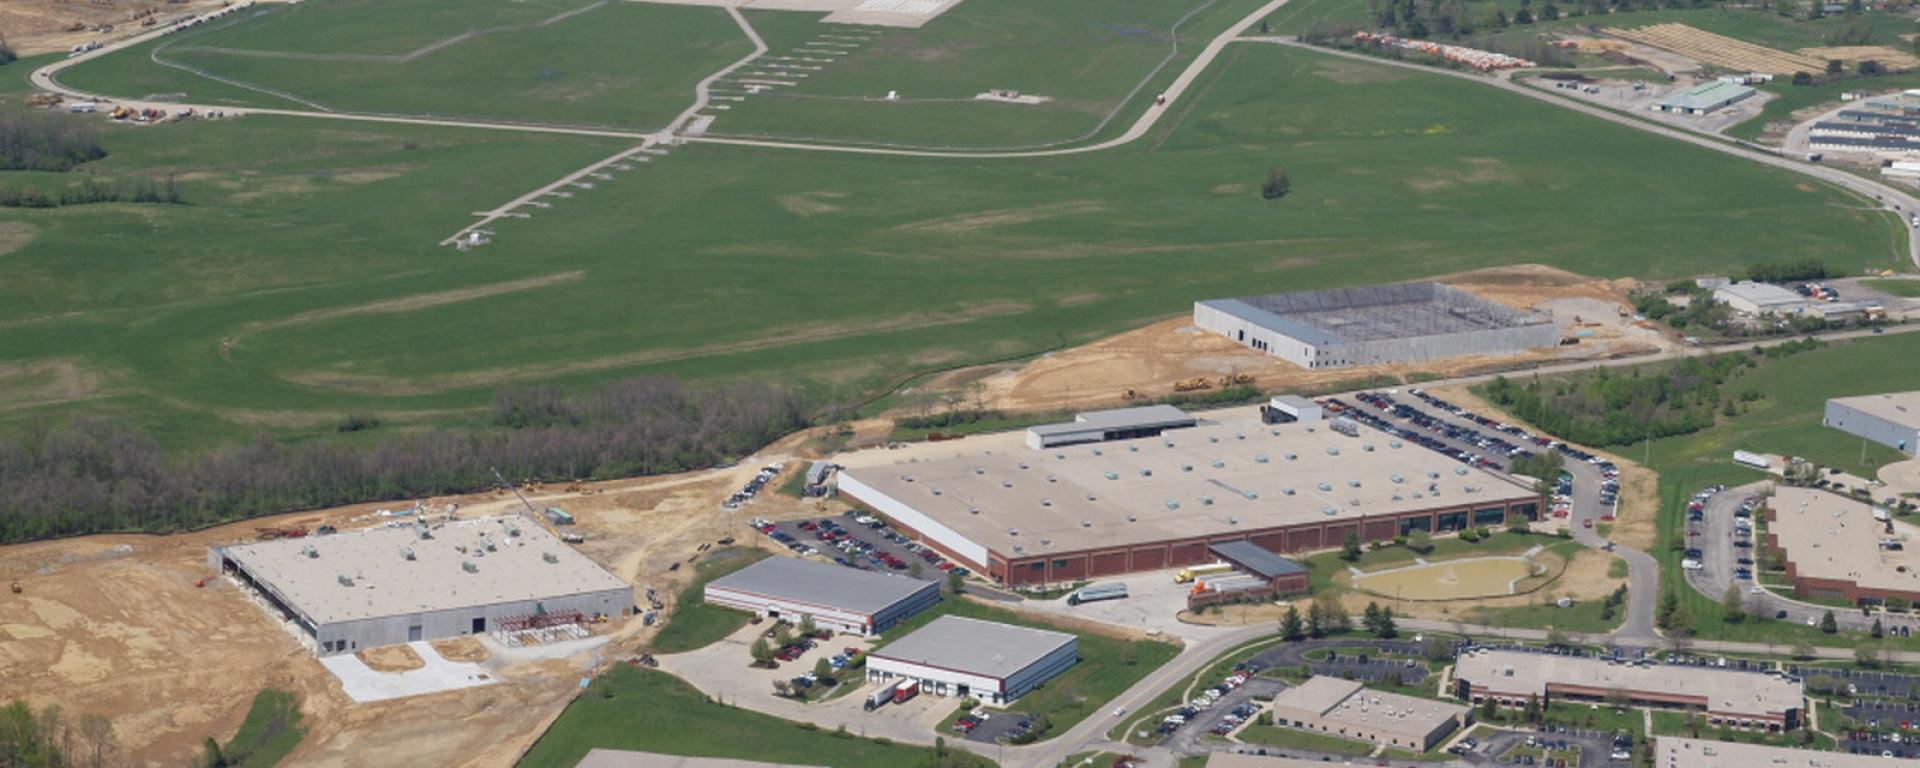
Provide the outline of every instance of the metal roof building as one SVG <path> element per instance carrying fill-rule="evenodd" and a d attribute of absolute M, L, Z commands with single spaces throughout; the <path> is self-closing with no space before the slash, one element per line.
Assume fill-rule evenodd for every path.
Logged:
<path fill-rule="evenodd" d="M 1767 313 L 1786 314 L 1797 313 L 1805 309 L 1808 300 L 1791 290 L 1773 285 L 1749 281 L 1742 281 L 1715 289 L 1713 294 L 1714 300 L 1726 304 L 1737 311 L 1752 315 L 1758 315 Z"/>
<path fill-rule="evenodd" d="M 1165 404 L 1077 413 L 1074 421 L 1030 427 L 1027 431 L 1027 446 L 1035 449 L 1159 435 L 1165 430 L 1191 427 L 1197 425 L 1197 420 L 1176 407 Z"/>
<path fill-rule="evenodd" d="M 867 635 L 879 632 L 939 601 L 939 583 L 904 576 L 864 571 L 789 557 L 772 556 L 708 583 L 703 591 L 706 602 L 797 622 L 809 615 L 817 625 L 851 633 Z"/>
<path fill-rule="evenodd" d="M 1920 390 L 1829 399 L 1825 406 L 1823 424 L 1895 449 L 1910 455 L 1920 455 Z"/>
<path fill-rule="evenodd" d="M 1559 328 L 1550 318 L 1520 311 L 1438 283 L 1415 282 L 1201 301 L 1194 305 L 1194 325 L 1244 345 L 1312 369 L 1418 361 L 1477 354 L 1509 354 L 1558 344 Z"/>
<path fill-rule="evenodd" d="M 1209 551 L 1216 556 L 1251 574 L 1270 581 L 1282 577 L 1307 574 L 1307 569 L 1295 562 L 1245 540 L 1218 542 L 1209 546 Z"/>
<path fill-rule="evenodd" d="M 336 534 L 209 548 L 208 565 L 258 592 L 268 605 L 312 637 L 319 654 L 351 652 L 367 648 L 514 628 L 514 621 L 538 615 L 559 618 L 567 614 L 624 616 L 633 606 L 633 587 L 560 541 L 541 526 L 515 516 L 445 522 L 429 526 L 425 522 Z"/>
<path fill-rule="evenodd" d="M 1213 562 L 1208 545 L 1243 539 L 1279 554 L 1338 547 L 1350 531 L 1367 541 L 1386 540 L 1418 529 L 1438 533 L 1503 523 L 1510 513 L 1537 518 L 1538 498 L 1532 489 L 1383 433 L 1363 430 L 1357 438 L 1339 434 L 1323 423 L 1262 425 L 1257 407 L 1212 411 L 1204 424 L 1155 437 L 1041 450 L 1027 449 L 1016 432 L 840 455 L 840 494 L 868 506 L 910 535 L 1001 584 L 1055 583 Z"/>
<path fill-rule="evenodd" d="M 1749 86 L 1723 81 L 1716 81 L 1695 86 L 1662 98 L 1652 107 L 1658 111 L 1694 115 L 1707 114 L 1755 95 L 1756 91 Z"/>
<path fill-rule="evenodd" d="M 1316 675 L 1300 685 L 1287 688 L 1274 697 L 1271 708 L 1274 724 L 1419 752 L 1427 751 L 1465 723 L 1468 710 L 1465 706 L 1365 688 L 1360 682 Z"/>
<path fill-rule="evenodd" d="M 1071 634 L 950 615 L 939 618 L 910 634 L 870 652 L 867 663 L 868 679 L 882 681 L 899 678 L 918 680 L 927 693 L 975 698 L 992 705 L 1006 704 L 1077 663 L 1077 637 Z"/>

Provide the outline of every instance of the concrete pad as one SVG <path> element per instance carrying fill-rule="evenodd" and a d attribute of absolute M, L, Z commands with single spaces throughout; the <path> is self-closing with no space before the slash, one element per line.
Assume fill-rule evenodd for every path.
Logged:
<path fill-rule="evenodd" d="M 344 692 L 357 703 L 381 701 L 493 684 L 496 680 L 478 663 L 450 661 L 441 656 L 426 642 L 407 643 L 424 662 L 423 668 L 404 672 L 391 673 L 372 670 L 354 654 L 339 654 L 320 658 L 321 664 L 341 682 Z"/>
<path fill-rule="evenodd" d="M 1892 463 L 1881 467 L 1877 474 L 1879 480 L 1886 485 L 1883 490 L 1897 494 L 1920 493 L 1920 458 Z M 1886 495 L 1882 493 L 1875 495 Z"/>
<path fill-rule="evenodd" d="M 1173 569 L 1094 579 L 1093 583 L 1104 584 L 1117 582 L 1127 584 L 1129 597 L 1122 599 L 1091 602 L 1076 606 L 1068 605 L 1065 597 L 1048 600 L 1027 600 L 1016 606 L 1020 610 L 1059 615 L 1111 625 L 1124 631 L 1145 631 L 1157 629 L 1166 634 L 1190 642 L 1197 642 L 1210 637 L 1235 631 L 1237 627 L 1186 624 L 1177 620 L 1176 615 L 1186 608 L 1190 584 L 1175 583 L 1174 576 L 1178 569 Z"/>

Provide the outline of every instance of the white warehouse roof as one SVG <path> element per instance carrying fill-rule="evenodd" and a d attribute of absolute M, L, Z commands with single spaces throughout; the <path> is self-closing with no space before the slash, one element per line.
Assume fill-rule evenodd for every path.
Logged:
<path fill-rule="evenodd" d="M 939 617 L 925 626 L 872 652 L 871 658 L 916 664 L 985 677 L 1007 679 L 1066 645 L 1076 642 L 1077 638 L 1071 634 L 950 615 Z"/>
<path fill-rule="evenodd" d="M 929 589 L 938 589 L 937 583 L 908 577 L 866 571 L 778 555 L 764 559 L 709 583 L 705 589 L 731 591 L 783 601 L 816 605 L 872 615 Z"/>

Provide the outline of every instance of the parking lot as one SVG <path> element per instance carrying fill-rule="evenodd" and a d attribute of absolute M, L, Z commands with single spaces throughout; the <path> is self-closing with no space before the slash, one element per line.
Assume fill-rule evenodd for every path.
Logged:
<path fill-rule="evenodd" d="M 1032 727 L 1031 717 L 1026 713 L 1007 711 L 996 711 L 978 706 L 951 729 L 967 740 L 985 743 L 995 743 L 1003 739 L 1011 739 L 1023 734 Z M 968 726 L 969 721 L 974 725 Z"/>
<path fill-rule="evenodd" d="M 1688 130 L 1711 134 L 1719 134 L 1731 126 L 1756 116 L 1772 96 L 1764 91 L 1757 91 L 1754 96 L 1704 115 L 1688 115 L 1660 112 L 1653 106 L 1669 94 L 1675 95 L 1698 84 L 1690 81 L 1667 83 L 1609 79 L 1560 80 L 1543 78 L 1527 78 L 1520 81 L 1531 86 L 1594 104 L 1631 113 Z"/>
<path fill-rule="evenodd" d="M 1856 723 L 1840 740 L 1840 748 L 1854 754 L 1878 755 L 1903 758 L 1920 757 L 1920 706 L 1906 703 L 1856 700 L 1853 704 L 1842 707 L 1841 711 Z"/>
<path fill-rule="evenodd" d="M 813 518 L 775 522 L 756 518 L 749 523 L 756 529 L 797 554 L 817 557 L 846 566 L 870 571 L 895 573 L 932 581 L 944 580 L 949 572 L 959 572 L 963 577 L 970 574 L 968 569 L 948 561 L 930 549 L 913 542 L 878 519 L 850 510 L 842 516 Z"/>

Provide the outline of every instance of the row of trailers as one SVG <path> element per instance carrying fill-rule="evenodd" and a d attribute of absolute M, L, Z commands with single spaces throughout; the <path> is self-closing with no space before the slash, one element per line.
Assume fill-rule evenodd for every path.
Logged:
<path fill-rule="evenodd" d="M 1849 110 L 1841 110 L 1833 119 L 1815 122 L 1809 130 L 1809 149 L 1816 151 L 1832 151 L 1904 156 L 1920 151 L 1920 115 L 1897 114 L 1867 110 Z"/>

